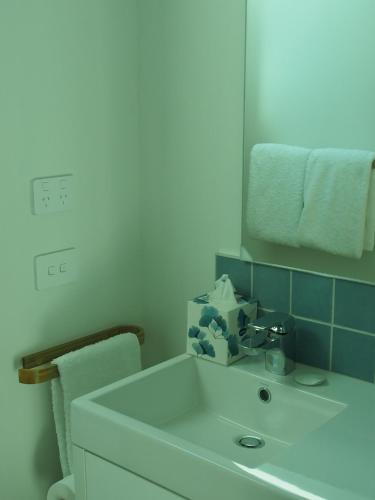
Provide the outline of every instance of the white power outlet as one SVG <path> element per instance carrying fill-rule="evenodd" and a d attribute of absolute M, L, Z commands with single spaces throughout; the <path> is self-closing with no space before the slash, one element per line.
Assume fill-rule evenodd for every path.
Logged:
<path fill-rule="evenodd" d="M 41 290 L 66 284 L 77 280 L 77 251 L 73 248 L 35 256 L 35 272 L 36 286 L 37 290 Z"/>
<path fill-rule="evenodd" d="M 48 177 L 42 178 L 37 178 L 32 181 L 33 193 L 33 211 L 35 215 L 58 212 L 69 210 L 72 208 L 72 201 L 73 197 L 72 193 L 73 187 L 73 175 L 65 175 L 63 176 Z"/>

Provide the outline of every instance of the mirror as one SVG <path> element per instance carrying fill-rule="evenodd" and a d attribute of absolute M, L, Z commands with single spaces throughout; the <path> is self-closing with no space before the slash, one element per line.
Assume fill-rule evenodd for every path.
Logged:
<path fill-rule="evenodd" d="M 277 143 L 314 148 L 330 147 L 375 150 L 375 30 L 373 21 L 375 17 L 375 2 L 371 0 L 268 0 L 247 0 L 247 37 L 246 60 L 244 160 L 244 210 L 246 210 L 246 196 L 247 176 L 251 147 L 258 143 Z M 256 261 L 367 281 L 375 283 L 375 252 L 366 252 L 361 260 L 349 259 L 318 251 L 277 245 L 249 238 L 243 224 L 242 237 L 242 259 Z"/>

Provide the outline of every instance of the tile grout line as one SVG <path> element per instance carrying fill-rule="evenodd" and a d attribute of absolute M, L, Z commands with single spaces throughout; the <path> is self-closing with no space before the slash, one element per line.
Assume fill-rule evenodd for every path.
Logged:
<path fill-rule="evenodd" d="M 333 326 L 338 329 L 339 329 L 362 335 L 367 336 L 374 338 L 375 337 L 375 333 L 363 331 L 364 330 L 359 330 L 352 328 L 344 326 L 338 325 L 339 324 L 334 324 Z"/>
<path fill-rule="evenodd" d="M 331 317 L 330 337 L 330 341 L 329 362 L 329 370 L 332 371 L 333 363 L 333 333 L 334 329 L 335 311 L 336 289 L 336 278 L 333 278 L 332 293 Z"/>
<path fill-rule="evenodd" d="M 362 330 L 358 330 L 353 328 L 348 327 L 337 324 L 333 324 L 330 322 L 325 322 L 311 318 L 302 316 L 294 315 L 293 315 L 295 318 L 300 320 L 309 322 L 324 326 L 336 328 L 355 333 L 371 337 L 375 337 L 375 333 L 367 332 Z M 267 312 L 273 312 L 273 310 L 265 308 L 261 308 Z"/>
<path fill-rule="evenodd" d="M 337 324 L 335 324 L 324 322 L 310 318 L 296 315 L 293 315 L 296 319 L 323 326 L 335 328 L 357 334 L 370 337 L 375 339 L 375 333 L 367 332 L 362 330 L 358 330 L 348 327 Z M 259 309 L 265 312 L 269 313 L 276 312 L 274 311 L 276 310 L 263 307 L 259 308 Z"/>
<path fill-rule="evenodd" d="M 254 266 L 252 262 L 251 263 L 251 275 L 250 286 L 250 290 L 251 298 L 255 297 L 254 296 Z"/>
<path fill-rule="evenodd" d="M 307 317 L 303 316 L 295 315 L 296 314 L 292 315 L 297 319 L 298 319 L 316 324 L 330 327 L 332 325 L 331 322 L 326 322 L 312 318 Z"/>
<path fill-rule="evenodd" d="M 333 326 L 335 323 L 335 311 L 336 293 L 336 278 L 333 278 L 332 295 L 332 311 L 331 322 Z"/>
<path fill-rule="evenodd" d="M 289 272 L 290 276 L 289 285 L 289 313 L 291 316 L 293 308 L 292 305 L 292 300 L 293 295 L 292 291 L 293 287 L 293 272 L 291 269 Z"/>

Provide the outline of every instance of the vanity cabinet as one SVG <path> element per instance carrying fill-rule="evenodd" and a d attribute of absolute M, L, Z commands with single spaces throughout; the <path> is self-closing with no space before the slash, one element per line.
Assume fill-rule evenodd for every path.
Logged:
<path fill-rule="evenodd" d="M 182 497 L 120 467 L 90 453 L 76 448 L 75 453 L 75 458 L 76 500 L 174 500 L 181 499 Z"/>

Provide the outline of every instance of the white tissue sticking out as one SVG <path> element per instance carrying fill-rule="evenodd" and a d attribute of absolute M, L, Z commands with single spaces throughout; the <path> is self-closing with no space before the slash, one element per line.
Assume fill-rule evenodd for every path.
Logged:
<path fill-rule="evenodd" d="M 211 303 L 223 306 L 231 306 L 229 307 L 237 306 L 237 300 L 235 296 L 235 292 L 231 281 L 228 275 L 224 274 L 215 282 L 215 289 L 211 292 L 208 293 L 209 301 Z"/>

